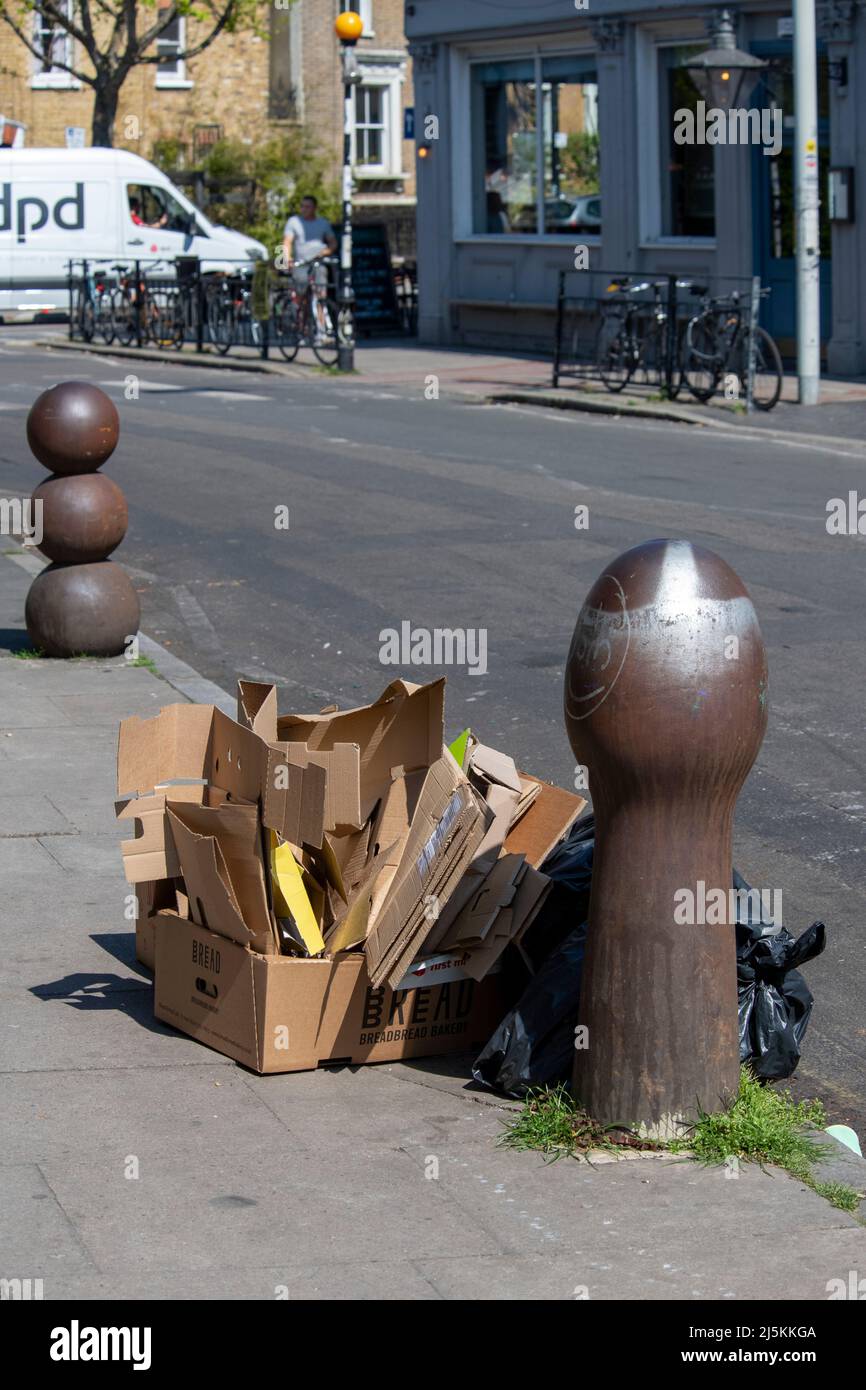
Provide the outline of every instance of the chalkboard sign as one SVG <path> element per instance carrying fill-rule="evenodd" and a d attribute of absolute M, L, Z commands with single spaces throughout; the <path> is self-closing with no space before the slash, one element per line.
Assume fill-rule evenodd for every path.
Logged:
<path fill-rule="evenodd" d="M 400 318 L 392 271 L 386 225 L 378 223 L 353 226 L 353 285 L 356 303 L 356 318 L 360 325 L 367 327 L 399 327 Z"/>

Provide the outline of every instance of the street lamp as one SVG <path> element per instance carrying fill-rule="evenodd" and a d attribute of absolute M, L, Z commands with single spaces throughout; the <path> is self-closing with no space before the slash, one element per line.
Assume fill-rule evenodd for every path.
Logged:
<path fill-rule="evenodd" d="M 749 77 L 756 79 L 760 71 L 768 66 L 765 62 L 737 48 L 734 11 L 725 8 L 715 14 L 710 31 L 713 46 L 684 62 L 682 66 L 687 70 L 700 94 L 708 106 L 727 112 L 736 106 L 744 80 Z"/>
<path fill-rule="evenodd" d="M 344 101 L 342 199 L 342 230 L 337 334 L 338 346 L 338 369 L 351 372 L 354 368 L 354 293 L 352 283 L 352 165 L 353 87 L 361 80 L 355 56 L 355 47 L 362 33 L 364 21 L 356 11 L 344 11 L 335 20 L 335 30 L 341 45 L 344 88 Z"/>

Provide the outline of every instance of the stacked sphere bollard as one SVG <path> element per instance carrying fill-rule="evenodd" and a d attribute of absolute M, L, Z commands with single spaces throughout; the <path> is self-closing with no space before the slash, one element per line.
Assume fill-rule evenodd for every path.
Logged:
<path fill-rule="evenodd" d="M 33 493 L 33 504 L 41 504 L 41 540 L 38 547 L 52 563 L 35 579 L 27 595 L 25 618 L 30 641 L 48 656 L 67 657 L 74 655 L 111 656 L 121 654 L 139 628 L 140 602 L 127 572 L 108 558 L 126 534 L 128 515 L 126 500 L 118 485 L 98 471 L 114 451 L 119 437 L 119 414 L 106 393 L 89 383 L 69 381 L 45 390 L 32 406 L 27 419 L 27 438 L 32 453 L 52 474 Z"/>

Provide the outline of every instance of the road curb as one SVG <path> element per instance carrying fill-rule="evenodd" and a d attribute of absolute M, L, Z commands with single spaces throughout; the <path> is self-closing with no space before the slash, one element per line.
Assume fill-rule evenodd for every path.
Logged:
<path fill-rule="evenodd" d="M 31 340 L 27 345 L 44 349 L 84 353 L 102 357 L 110 356 L 132 361 L 147 361 L 161 364 L 273 375 L 296 380 L 298 373 L 314 372 L 316 364 L 294 363 L 290 364 L 256 358 L 244 359 L 232 358 L 207 351 L 201 354 L 186 354 L 182 351 L 165 352 L 150 348 L 138 348 L 90 343 L 61 338 Z"/>
<path fill-rule="evenodd" d="M 543 407 L 619 416 L 632 416 L 713 428 L 729 422 L 704 417 L 687 409 L 667 405 L 633 404 L 627 401 L 619 401 L 589 393 L 555 394 L 551 391 L 537 392 L 516 389 L 510 390 L 506 389 L 490 393 L 485 399 L 491 403 L 511 403 L 530 404 Z"/>
<path fill-rule="evenodd" d="M 555 394 L 551 391 L 536 392 L 514 389 L 490 393 L 484 399 L 487 404 L 529 404 L 541 408 L 553 408 L 568 411 L 660 420 L 725 430 L 749 440 L 781 441 L 828 450 L 845 449 L 866 460 L 866 443 L 843 436 L 802 434 L 792 431 L 768 428 L 759 429 L 738 423 L 733 417 L 720 418 L 700 415 L 686 408 L 632 404 L 597 397 L 592 393 Z"/>

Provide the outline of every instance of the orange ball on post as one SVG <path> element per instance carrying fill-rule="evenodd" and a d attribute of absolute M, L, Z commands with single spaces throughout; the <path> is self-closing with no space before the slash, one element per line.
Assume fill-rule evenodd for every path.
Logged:
<path fill-rule="evenodd" d="M 338 16 L 335 22 L 335 30 L 340 41 L 345 44 L 352 45 L 356 44 L 363 31 L 363 22 L 359 13 L 352 11 L 345 11 Z"/>

